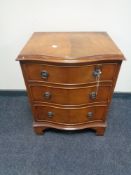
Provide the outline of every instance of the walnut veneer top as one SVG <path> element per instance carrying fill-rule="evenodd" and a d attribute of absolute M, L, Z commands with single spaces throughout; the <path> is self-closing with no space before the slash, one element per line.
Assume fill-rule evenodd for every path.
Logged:
<path fill-rule="evenodd" d="M 123 54 L 122 53 L 117 47 L 111 39 L 106 32 L 35 32 L 25 46 L 19 55 L 17 59 L 18 60 L 36 60 L 54 62 L 86 62 L 102 60 L 123 60 L 124 58 Z"/>

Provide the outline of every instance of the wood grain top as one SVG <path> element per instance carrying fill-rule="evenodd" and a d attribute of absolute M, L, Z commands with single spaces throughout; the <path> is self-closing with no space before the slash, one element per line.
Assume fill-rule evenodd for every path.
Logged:
<path fill-rule="evenodd" d="M 25 46 L 18 56 L 16 60 L 36 60 L 54 62 L 86 62 L 102 60 L 122 60 L 125 58 L 124 57 L 122 53 L 117 47 L 115 44 L 106 32 L 35 32 Z"/>

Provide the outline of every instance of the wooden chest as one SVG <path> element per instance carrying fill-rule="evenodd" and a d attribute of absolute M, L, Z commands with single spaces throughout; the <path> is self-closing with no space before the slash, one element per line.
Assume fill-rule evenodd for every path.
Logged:
<path fill-rule="evenodd" d="M 105 32 L 38 32 L 33 34 L 31 38 L 27 43 L 17 58 L 20 63 L 22 70 L 28 94 L 29 100 L 31 105 L 34 122 L 33 123 L 33 128 L 37 134 L 42 134 L 46 128 L 54 128 L 68 130 L 72 130 L 88 128 L 96 129 L 96 135 L 103 135 L 106 127 L 106 118 L 112 96 L 122 61 L 125 58 L 121 52 L 110 38 Z"/>

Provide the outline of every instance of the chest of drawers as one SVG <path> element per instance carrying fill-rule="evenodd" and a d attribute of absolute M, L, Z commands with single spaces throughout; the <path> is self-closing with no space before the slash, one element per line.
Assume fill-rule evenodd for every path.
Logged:
<path fill-rule="evenodd" d="M 74 130 L 78 129 L 91 128 L 95 130 L 97 135 L 103 135 L 106 127 L 106 118 L 109 106 L 112 96 L 122 61 L 125 58 L 121 52 L 110 38 L 107 33 L 103 32 L 35 32 L 32 36 L 18 56 L 17 59 L 20 63 L 24 78 L 33 115 L 33 128 L 37 134 L 42 134 L 46 128 L 54 128 L 68 130 Z"/>

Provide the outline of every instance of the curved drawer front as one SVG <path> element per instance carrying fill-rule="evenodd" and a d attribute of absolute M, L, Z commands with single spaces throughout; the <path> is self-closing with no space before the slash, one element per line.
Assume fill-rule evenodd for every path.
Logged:
<path fill-rule="evenodd" d="M 104 115 L 106 111 L 106 106 L 103 105 L 99 106 L 86 107 L 76 108 L 61 108 L 53 106 L 48 106 L 45 105 L 41 106 L 34 106 L 35 116 L 35 120 L 38 121 L 44 121 L 58 123 L 71 124 L 84 123 L 89 121 L 93 121 L 100 120 L 100 121 L 104 120 Z"/>
<path fill-rule="evenodd" d="M 115 72 L 117 64 L 115 63 L 108 63 L 95 65 L 77 66 L 59 66 L 51 65 L 35 64 L 31 63 L 33 64 L 26 64 L 25 67 L 27 77 L 28 81 L 30 81 L 37 82 L 37 81 L 41 82 L 45 82 L 63 84 L 84 84 L 92 82 L 95 82 L 97 78 L 97 76 L 100 76 L 100 80 L 102 81 L 106 80 L 107 82 L 108 80 L 112 81 L 115 76 Z M 109 71 L 110 69 L 110 73 Z"/>
<path fill-rule="evenodd" d="M 31 85 L 30 87 L 33 101 L 44 102 L 57 104 L 66 105 L 77 105 L 90 103 L 101 102 L 108 102 L 108 101 L 110 97 L 112 85 L 103 85 L 98 87 L 98 93 L 97 91 L 97 87 L 95 86 L 89 86 L 82 88 L 64 88 L 60 87 L 44 86 L 45 85 L 41 86 L 39 85 L 35 86 Z"/>

